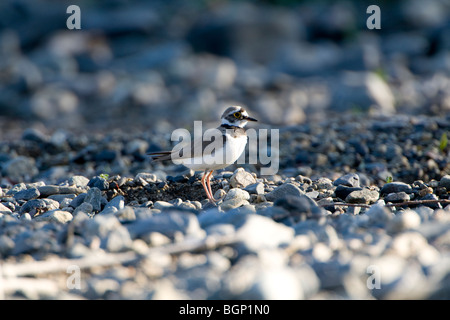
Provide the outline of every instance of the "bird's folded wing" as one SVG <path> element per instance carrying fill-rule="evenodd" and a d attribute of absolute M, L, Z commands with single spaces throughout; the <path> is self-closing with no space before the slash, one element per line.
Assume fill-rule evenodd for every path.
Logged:
<path fill-rule="evenodd" d="M 181 160 L 196 157 L 202 157 L 204 149 L 214 142 L 217 145 L 209 147 L 213 149 L 217 149 L 223 147 L 226 140 L 225 135 L 222 135 L 222 140 L 215 142 L 215 136 L 212 136 L 211 141 L 206 141 L 201 137 L 192 140 L 188 142 L 181 142 L 174 147 L 171 151 L 164 151 L 149 153 L 147 154 L 157 161 L 172 160 L 178 159 Z"/>

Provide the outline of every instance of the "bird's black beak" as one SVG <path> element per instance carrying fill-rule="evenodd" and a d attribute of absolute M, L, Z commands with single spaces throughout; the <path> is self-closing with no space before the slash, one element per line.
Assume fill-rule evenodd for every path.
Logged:
<path fill-rule="evenodd" d="M 250 121 L 254 121 L 257 122 L 258 120 L 247 116 L 243 118 L 245 119 L 244 120 Z"/>

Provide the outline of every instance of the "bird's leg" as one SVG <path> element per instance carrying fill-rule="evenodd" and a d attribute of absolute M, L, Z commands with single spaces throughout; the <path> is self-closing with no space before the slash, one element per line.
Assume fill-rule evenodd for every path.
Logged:
<path fill-rule="evenodd" d="M 216 200 L 213 195 L 210 183 L 211 176 L 212 176 L 213 171 L 214 170 L 210 171 L 208 175 L 206 181 L 207 179 L 207 183 L 210 195 L 211 195 L 211 199 L 214 203 L 218 202 L 223 199 L 218 199 Z"/>
<path fill-rule="evenodd" d="M 214 202 L 214 200 L 210 193 L 206 184 L 206 181 L 205 181 L 207 177 L 206 170 L 201 180 L 202 185 L 205 191 L 210 202 Z"/>

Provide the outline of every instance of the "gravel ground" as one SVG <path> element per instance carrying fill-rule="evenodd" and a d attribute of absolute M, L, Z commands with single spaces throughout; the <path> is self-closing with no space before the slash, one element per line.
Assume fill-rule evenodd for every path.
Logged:
<path fill-rule="evenodd" d="M 216 198 L 224 197 L 216 207 L 208 203 L 200 182 L 201 174 L 171 164 L 154 163 L 144 155 L 147 150 L 161 147 L 166 143 L 164 134 L 132 136 L 111 134 L 91 137 L 58 132 L 49 136 L 37 130 L 25 130 L 21 139 L 1 144 L 2 183 L 0 209 L 0 253 L 2 257 L 2 295 L 6 298 L 168 299 L 326 299 L 330 298 L 383 299 L 449 298 L 450 226 L 449 204 L 450 177 L 447 173 L 448 146 L 441 148 L 441 135 L 450 129 L 449 120 L 426 117 L 401 118 L 397 119 L 341 119 L 319 124 L 285 127 L 281 133 L 279 174 L 259 177 L 255 166 L 231 167 L 214 175 L 212 186 Z M 347 139 L 350 132 L 359 139 Z"/>
<path fill-rule="evenodd" d="M 389 1 L 381 4 L 382 30 L 366 29 L 366 5 L 361 2 L 266 1 L 259 3 L 240 1 L 119 1 L 103 2 L 81 1 L 82 30 L 66 30 L 66 3 L 45 0 L 25 1 L 3 0 L 0 9 L 0 299 L 450 299 L 450 177 L 448 136 L 450 132 L 449 4 L 442 0 Z M 212 190 L 220 201 L 216 207 L 208 203 L 200 181 L 202 175 L 175 164 L 152 162 L 145 153 L 171 149 L 170 134 L 176 128 L 192 129 L 193 120 L 202 120 L 204 129 L 216 126 L 222 111 L 230 105 L 243 105 L 259 122 L 252 128 L 279 130 L 279 150 L 270 145 L 271 155 L 279 155 L 279 171 L 274 175 L 260 176 L 261 163 L 234 165 L 214 174 Z"/>

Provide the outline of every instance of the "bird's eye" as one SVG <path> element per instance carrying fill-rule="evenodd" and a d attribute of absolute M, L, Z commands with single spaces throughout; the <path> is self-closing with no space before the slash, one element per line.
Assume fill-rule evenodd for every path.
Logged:
<path fill-rule="evenodd" d="M 233 114 L 236 119 L 237 117 L 237 119 L 241 117 L 241 113 L 240 112 L 236 112 Z"/>

